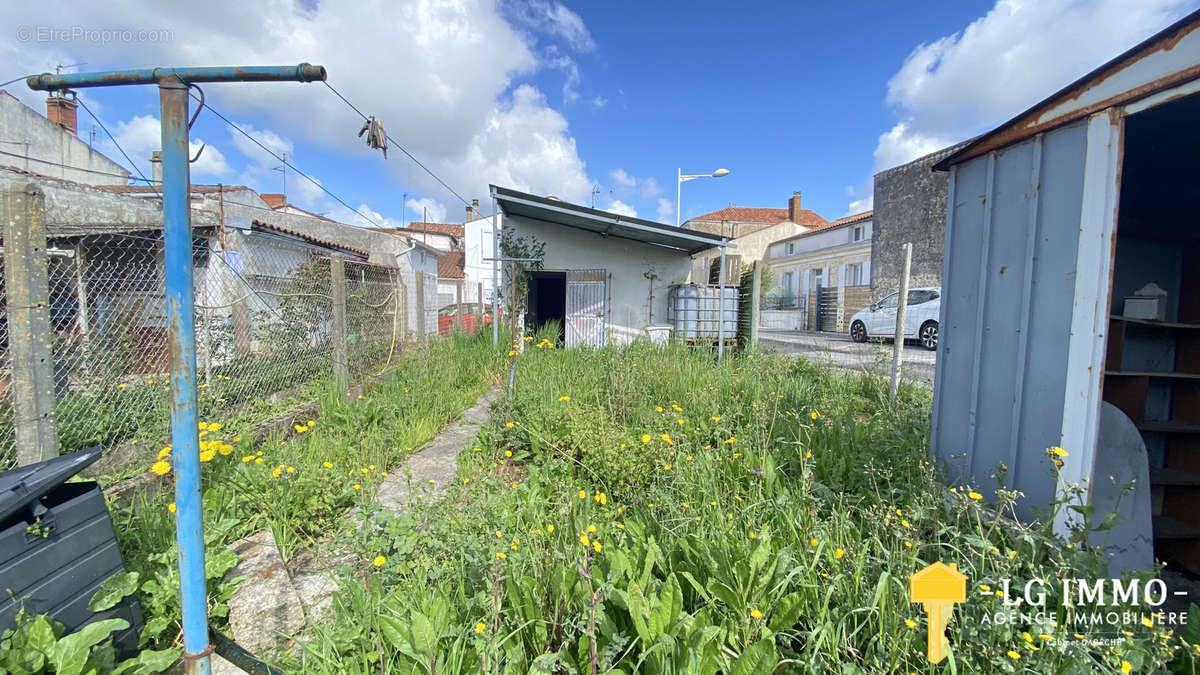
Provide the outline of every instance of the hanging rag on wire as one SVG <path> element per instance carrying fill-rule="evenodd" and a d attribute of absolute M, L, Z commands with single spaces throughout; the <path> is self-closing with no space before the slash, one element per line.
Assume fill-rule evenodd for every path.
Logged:
<path fill-rule="evenodd" d="M 387 155 L 387 136 L 382 123 L 372 116 L 367 119 L 357 136 L 361 137 L 366 133 L 366 142 L 369 147 L 382 150 L 385 160 Z"/>

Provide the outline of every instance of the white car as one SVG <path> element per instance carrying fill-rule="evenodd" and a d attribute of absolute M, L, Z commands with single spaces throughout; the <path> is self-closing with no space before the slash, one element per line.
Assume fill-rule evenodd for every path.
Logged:
<path fill-rule="evenodd" d="M 905 321 L 904 338 L 918 340 L 927 350 L 936 350 L 938 337 L 940 306 L 940 288 L 918 288 L 909 290 Z M 897 308 L 899 293 L 893 293 L 863 309 L 852 316 L 849 325 L 850 337 L 856 342 L 864 342 L 871 338 L 891 338 L 895 336 Z"/>

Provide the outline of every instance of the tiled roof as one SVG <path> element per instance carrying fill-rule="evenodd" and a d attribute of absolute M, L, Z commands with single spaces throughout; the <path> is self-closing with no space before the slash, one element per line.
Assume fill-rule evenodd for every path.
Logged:
<path fill-rule="evenodd" d="M 689 222 L 696 221 L 716 222 L 725 221 L 744 223 L 758 223 L 775 224 L 789 220 L 789 210 L 786 208 L 730 207 L 689 219 Z M 823 226 L 828 222 L 817 213 L 807 209 L 801 209 L 796 224 L 806 227 L 814 228 Z"/>
<path fill-rule="evenodd" d="M 439 279 L 460 279 L 465 278 L 464 271 L 464 252 L 460 251 L 449 251 L 439 256 L 437 263 L 437 275 Z"/>
<path fill-rule="evenodd" d="M 270 208 L 277 208 L 287 205 L 285 194 L 275 193 L 261 193 L 259 196 Z"/>
<path fill-rule="evenodd" d="M 413 222 L 408 224 L 406 228 L 399 228 L 400 230 L 407 229 L 415 232 L 419 232 L 448 235 L 460 238 L 464 238 L 464 226 L 456 224 L 449 224 L 425 222 Z"/>
<path fill-rule="evenodd" d="M 834 227 L 847 224 L 869 220 L 873 217 L 873 210 L 869 210 L 864 212 L 844 217 L 836 220 L 829 223 L 827 227 Z"/>
<path fill-rule="evenodd" d="M 292 229 L 254 219 L 252 224 L 266 229 L 298 237 L 312 243 L 331 248 L 339 249 L 352 252 L 362 256 L 364 258 L 369 258 L 369 252 L 366 250 L 320 238 Z"/>
<path fill-rule="evenodd" d="M 794 241 L 808 236 L 839 227 L 869 220 L 873 217 L 873 211 L 868 211 L 838 219 L 813 228 L 802 233 L 785 238 L 771 243 L 776 244 L 781 242 Z"/>

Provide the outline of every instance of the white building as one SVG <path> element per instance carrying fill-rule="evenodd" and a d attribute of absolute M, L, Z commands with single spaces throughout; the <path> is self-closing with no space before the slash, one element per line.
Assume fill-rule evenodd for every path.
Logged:
<path fill-rule="evenodd" d="M 5 91 L 0 90 L 0 165 L 12 167 L 44 176 L 91 185 L 124 185 L 129 182 L 129 172 L 124 167 L 100 153 L 77 136 L 76 101 L 73 96 L 53 95 L 47 98 L 47 115 L 43 116 Z"/>
<path fill-rule="evenodd" d="M 625 343 L 646 335 L 646 326 L 666 324 L 669 287 L 688 282 L 693 253 L 728 241 L 721 236 L 628 217 L 492 185 L 492 195 L 501 209 L 501 230 L 505 236 L 537 242 L 545 247 L 540 270 L 529 272 L 524 321 L 527 333 L 555 320 L 562 326 L 560 336 L 568 346 Z"/>

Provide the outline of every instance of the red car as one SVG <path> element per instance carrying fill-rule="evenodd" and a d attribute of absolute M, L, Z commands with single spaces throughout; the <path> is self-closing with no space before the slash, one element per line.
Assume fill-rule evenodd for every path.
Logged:
<path fill-rule="evenodd" d="M 438 313 L 438 331 L 440 335 L 448 335 L 454 330 L 460 305 L 452 304 L 440 309 Z M 477 322 L 477 312 L 479 308 L 479 303 L 462 303 L 462 327 L 465 332 L 472 333 L 478 329 Z M 492 321 L 491 304 L 483 304 L 483 325 L 489 325 Z"/>

